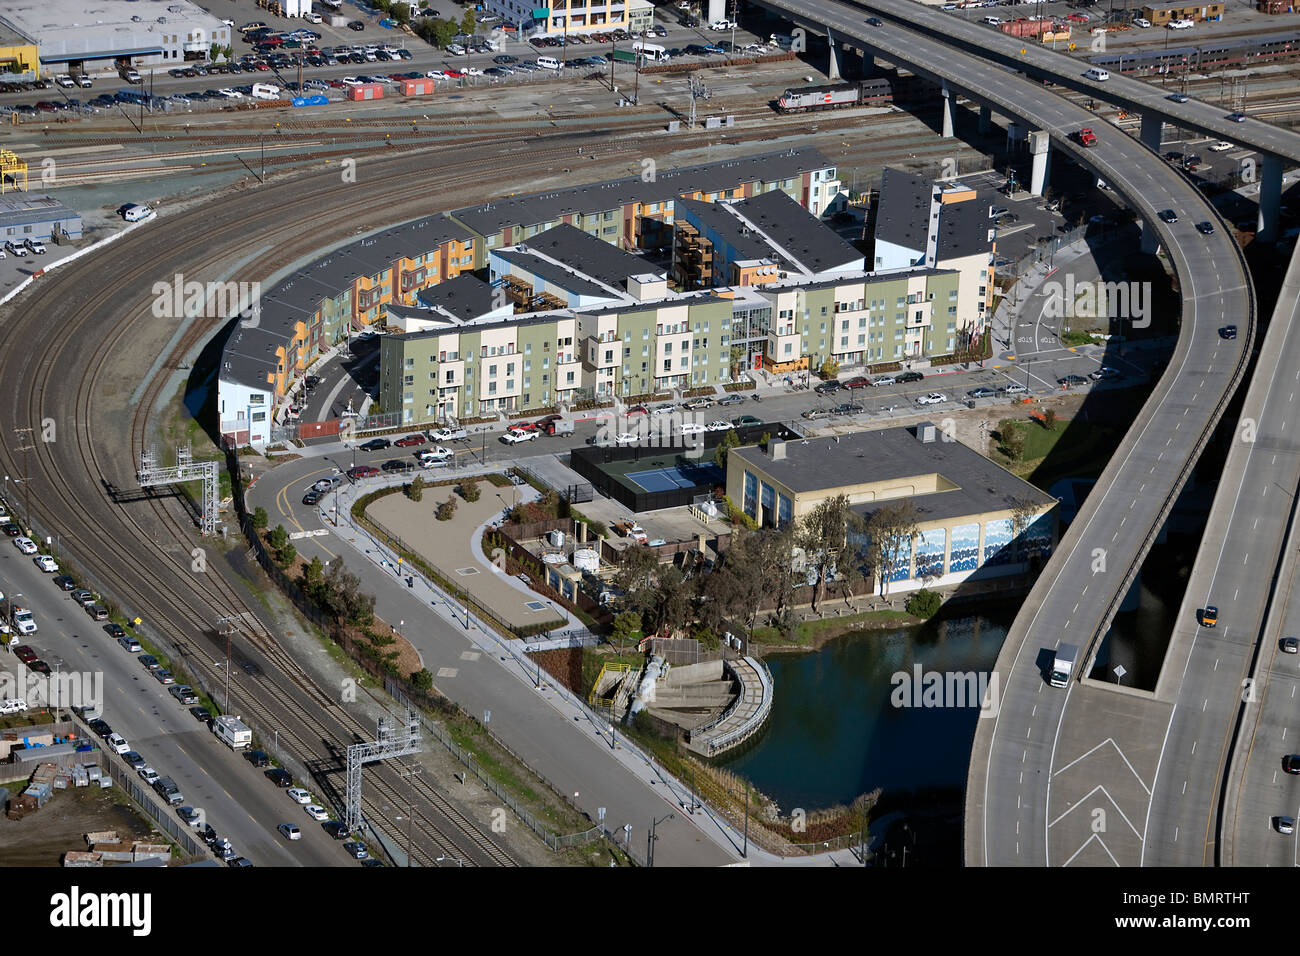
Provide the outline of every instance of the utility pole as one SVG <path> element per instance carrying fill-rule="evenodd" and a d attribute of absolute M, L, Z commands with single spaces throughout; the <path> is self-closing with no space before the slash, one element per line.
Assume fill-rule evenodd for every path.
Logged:
<path fill-rule="evenodd" d="M 406 862 L 407 868 L 411 866 L 413 802 L 413 791 L 412 778 L 422 772 L 423 768 L 419 764 L 398 771 L 400 777 L 406 779 L 407 783 L 408 808 L 407 821 Z"/>
<path fill-rule="evenodd" d="M 23 452 L 23 467 L 24 527 L 25 531 L 31 532 L 30 509 L 30 482 L 28 453 L 36 448 L 31 442 L 32 427 L 15 427 L 13 430 L 16 436 L 23 436 L 19 439 L 22 443 L 17 450 Z"/>
<path fill-rule="evenodd" d="M 225 668 L 225 683 L 223 712 L 227 714 L 231 713 L 230 702 L 230 669 L 232 645 L 232 636 L 235 631 L 237 617 L 232 616 L 219 618 L 217 622 L 218 626 L 218 634 L 225 637 L 225 649 L 226 653 Z"/>

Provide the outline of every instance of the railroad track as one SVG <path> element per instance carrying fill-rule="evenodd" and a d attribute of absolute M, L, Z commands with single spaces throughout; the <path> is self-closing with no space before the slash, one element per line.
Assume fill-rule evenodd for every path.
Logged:
<path fill-rule="evenodd" d="M 121 454 L 128 450 L 132 459 L 148 442 L 152 413 L 166 380 L 156 376 L 134 402 L 129 448 L 96 444 L 90 428 L 100 394 L 113 392 L 113 357 L 128 348 L 138 315 L 149 313 L 136 302 L 118 302 L 123 291 L 148 287 L 160 265 L 140 255 L 111 282 L 74 296 L 75 314 L 94 316 L 123 304 L 127 313 L 110 325 L 96 330 L 93 349 L 82 349 L 87 330 L 79 322 L 43 323 L 28 343 L 39 361 L 8 382 L 28 383 L 12 405 L 18 421 L 43 420 L 39 410 L 53 406 L 69 378 L 63 364 L 71 353 L 80 366 L 72 411 L 76 461 L 59 461 L 60 445 L 36 448 L 28 478 L 44 482 L 40 506 L 48 519 L 57 515 L 60 532 L 77 542 L 79 555 L 101 580 L 118 582 L 105 591 L 117 594 L 178 650 L 178 658 L 216 687 L 224 675 L 224 656 L 211 644 L 216 618 L 235 612 L 245 624 L 240 635 L 273 666 L 264 685 L 230 673 L 232 692 L 255 723 L 279 727 L 286 743 L 306 759 L 336 759 L 345 745 L 372 733 L 312 681 L 274 639 L 260 627 L 232 587 L 215 571 L 196 575 L 190 567 L 193 531 L 164 500 L 148 499 L 148 510 L 182 551 L 158 545 L 158 533 L 130 508 L 111 503 L 101 487 L 78 495 L 63 477 L 77 471 L 101 482 L 131 483 L 130 473 L 123 478 Z M 465 841 L 491 862 L 508 866 L 510 858 L 430 785 L 422 781 L 412 789 L 451 824 L 455 837 L 435 825 L 424 807 L 421 831 L 442 855 L 473 861 Z M 317 247 L 318 237 L 301 226 L 320 205 L 319 196 L 309 195 L 277 206 L 282 225 L 259 230 L 259 237 L 278 250 L 278 260 L 288 261 Z M 204 237 L 218 252 L 185 262 L 191 276 L 214 271 L 249 228 L 239 220 L 209 228 Z M 481 184 L 481 159 L 440 165 L 438 187 L 447 191 Z M 195 320 L 163 358 L 163 368 L 172 367 L 222 322 Z M 370 192 L 358 207 L 410 198 L 406 186 L 398 183 Z M 150 573 L 133 562 L 105 562 L 99 557 L 125 551 L 157 560 L 159 573 Z M 572 149 L 533 147 L 530 162 L 545 169 Z M 384 767 L 370 775 L 372 792 L 395 799 Z M 9 431 L 1 431 L 0 449 L 10 462 L 18 461 L 17 441 Z M 124 535 L 110 532 L 91 505 L 107 506 Z M 25 306 L 54 288 L 57 274 L 21 300 Z M 641 150 L 632 145 L 606 150 L 604 159 L 633 155 Z M 319 740 L 342 741 L 340 747 L 322 754 Z M 364 802 L 372 819 L 381 809 L 369 795 Z M 428 854 L 416 847 L 412 857 L 428 862 Z M 262 702 L 268 695 L 275 699 L 279 712 Z M 282 720 L 287 710 L 297 723 Z"/>

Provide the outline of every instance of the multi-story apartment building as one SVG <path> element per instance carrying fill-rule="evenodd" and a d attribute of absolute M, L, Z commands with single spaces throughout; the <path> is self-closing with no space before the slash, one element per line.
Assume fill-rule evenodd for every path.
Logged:
<path fill-rule="evenodd" d="M 224 348 L 218 382 L 218 409 L 222 432 L 241 444 L 268 441 L 272 411 L 277 400 L 286 394 L 295 375 L 301 374 L 320 354 L 353 332 L 376 322 L 389 304 L 412 304 L 421 289 L 454 277 L 472 265 L 474 236 L 442 215 L 407 223 L 339 247 L 280 282 L 258 298 L 255 315 L 237 320 Z"/>
<path fill-rule="evenodd" d="M 647 0 L 556 0 L 548 6 L 537 7 L 521 0 L 485 0 L 484 9 L 500 18 L 523 35 L 550 35 L 562 36 L 567 33 L 584 33 L 608 31 L 622 28 L 630 32 L 639 32 L 652 25 L 654 6 Z"/>
<path fill-rule="evenodd" d="M 672 269 L 673 279 L 682 289 L 759 285 L 794 277 L 811 280 L 864 271 L 864 255 L 783 192 L 776 190 L 745 199 L 710 202 L 683 198 L 674 203 L 676 211 Z"/>
<path fill-rule="evenodd" d="M 784 192 L 815 216 L 825 215 L 840 199 L 843 190 L 835 168 L 816 148 L 801 148 L 690 167 L 659 169 L 651 158 L 644 160 L 641 176 L 563 189 L 506 197 L 451 212 L 451 217 L 481 238 L 476 245 L 475 268 L 484 268 L 492 251 L 524 242 L 560 224 L 567 224 L 625 249 L 666 249 L 671 245 L 675 203 L 682 196 L 706 201 L 747 198 L 775 190 Z"/>
<path fill-rule="evenodd" d="M 977 200 L 976 191 L 957 182 L 933 182 L 888 167 L 883 172 L 876 212 L 871 262 L 877 271 L 920 267 L 956 270 L 961 275 L 960 294 L 956 312 L 959 345 L 965 345 L 984 333 L 995 274 L 996 231 L 990 219 L 988 207 Z"/>

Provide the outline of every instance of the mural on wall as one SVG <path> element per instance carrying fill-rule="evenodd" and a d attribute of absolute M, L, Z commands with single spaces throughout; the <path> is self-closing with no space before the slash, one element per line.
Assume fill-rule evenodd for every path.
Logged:
<path fill-rule="evenodd" d="M 984 565 L 999 565 L 1015 562 L 1015 548 L 1009 547 L 1013 539 L 1011 518 L 988 521 L 985 526 Z"/>
<path fill-rule="evenodd" d="M 888 581 L 895 582 L 907 580 L 910 576 L 910 572 L 912 544 L 910 540 L 905 540 L 901 543 L 887 576 Z"/>
<path fill-rule="evenodd" d="M 979 523 L 973 523 L 952 527 L 952 539 L 949 566 L 949 572 L 974 571 L 979 565 Z"/>
<path fill-rule="evenodd" d="M 1053 519 L 1051 513 L 1038 516 L 1023 533 L 1023 546 L 1029 556 L 1045 559 L 1050 556 L 1052 550 L 1053 528 Z"/>
<path fill-rule="evenodd" d="M 944 574 L 944 556 L 946 537 L 946 530 L 941 528 L 924 531 L 917 536 L 916 555 L 916 578 L 939 577 Z"/>

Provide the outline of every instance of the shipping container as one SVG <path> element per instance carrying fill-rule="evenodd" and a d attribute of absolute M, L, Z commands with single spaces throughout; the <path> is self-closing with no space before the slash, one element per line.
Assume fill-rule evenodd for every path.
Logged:
<path fill-rule="evenodd" d="M 434 93 L 436 87 L 433 79 L 423 78 L 425 79 L 410 79 L 403 82 L 402 92 L 404 96 L 423 95 Z"/>
<path fill-rule="evenodd" d="M 375 83 L 350 85 L 347 89 L 347 99 L 351 101 L 364 101 L 380 99 L 383 97 L 383 85 Z"/>

